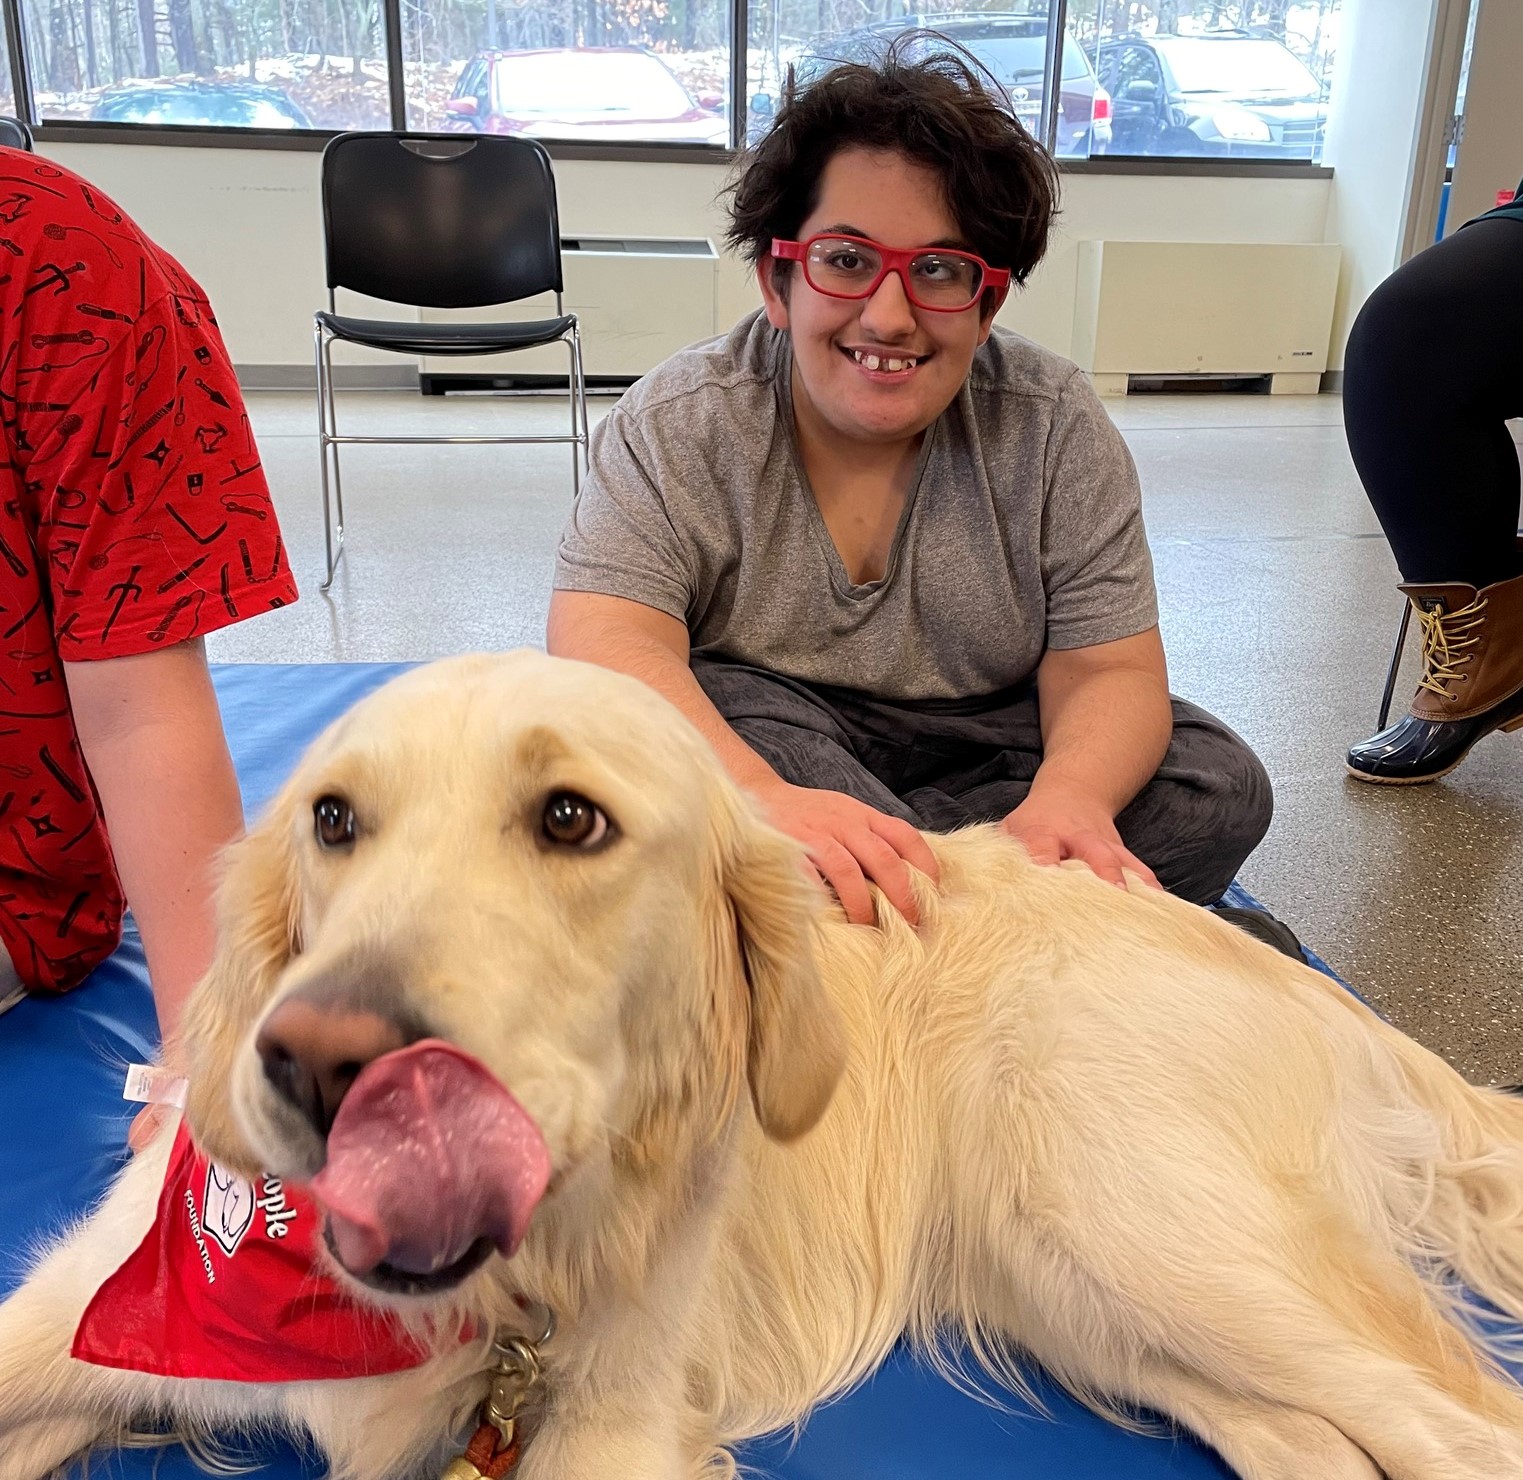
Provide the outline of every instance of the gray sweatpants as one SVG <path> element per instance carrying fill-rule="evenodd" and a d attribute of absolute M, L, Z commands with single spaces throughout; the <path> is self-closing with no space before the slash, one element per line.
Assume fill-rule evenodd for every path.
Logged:
<path fill-rule="evenodd" d="M 973 701 L 886 701 L 849 690 L 804 684 L 761 669 L 694 657 L 693 675 L 733 729 L 791 784 L 839 791 L 930 832 L 946 832 L 966 824 L 1000 820 L 1025 799 L 1043 754 L 1034 682 Z M 1169 890 L 1200 905 L 1217 901 L 1268 828 L 1272 812 L 1271 784 L 1263 766 L 1244 741 L 1220 721 L 1192 704 L 1173 698 L 1174 731 L 1166 756 L 1154 777 L 1116 819 L 1121 838 Z"/>

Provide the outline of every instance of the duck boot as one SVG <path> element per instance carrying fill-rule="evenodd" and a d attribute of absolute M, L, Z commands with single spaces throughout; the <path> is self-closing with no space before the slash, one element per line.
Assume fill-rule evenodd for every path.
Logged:
<path fill-rule="evenodd" d="M 1389 728 L 1349 749 L 1347 771 L 1362 781 L 1389 784 L 1416 784 L 1434 781 L 1456 768 L 1476 742 L 1491 732 L 1523 728 L 1523 575 L 1479 589 L 1462 583 L 1403 584 L 1400 588 L 1412 602 L 1422 633 L 1422 677 L 1408 714 Z"/>

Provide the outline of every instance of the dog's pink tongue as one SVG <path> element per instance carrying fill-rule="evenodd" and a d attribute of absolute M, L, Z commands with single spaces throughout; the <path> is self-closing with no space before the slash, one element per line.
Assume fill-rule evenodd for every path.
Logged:
<path fill-rule="evenodd" d="M 362 1070 L 341 1104 L 328 1137 L 326 1165 L 310 1184 L 312 1193 L 328 1214 L 330 1235 L 339 1260 L 353 1273 L 364 1274 L 383 1261 L 408 1274 L 429 1274 L 455 1263 L 483 1236 L 507 1255 L 515 1252 L 550 1178 L 550 1154 L 536 1125 L 512 1095 L 476 1060 L 440 1040 L 425 1040 L 374 1060 Z"/>

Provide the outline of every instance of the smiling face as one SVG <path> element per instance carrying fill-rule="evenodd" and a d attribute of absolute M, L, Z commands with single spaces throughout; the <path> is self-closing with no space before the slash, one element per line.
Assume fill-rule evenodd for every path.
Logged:
<path fill-rule="evenodd" d="M 759 266 L 759 279 L 770 323 L 791 335 L 794 359 L 792 390 L 795 416 L 806 435 L 844 448 L 852 444 L 902 444 L 919 437 L 953 401 L 969 373 L 975 351 L 988 338 L 994 314 L 981 304 L 953 313 L 923 310 L 911 303 L 897 274 L 888 273 L 870 299 L 838 299 L 813 290 L 797 267 L 791 268 L 780 290 L 773 279 L 774 260 L 768 256 Z M 936 246 L 975 250 L 960 231 L 934 172 L 898 153 L 850 148 L 833 155 L 821 175 L 817 203 L 796 234 L 800 241 L 823 231 L 863 237 L 897 249 Z"/>

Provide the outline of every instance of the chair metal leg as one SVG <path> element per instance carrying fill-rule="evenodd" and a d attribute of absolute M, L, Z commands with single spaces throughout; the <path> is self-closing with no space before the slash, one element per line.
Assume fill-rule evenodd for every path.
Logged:
<path fill-rule="evenodd" d="M 326 592 L 331 586 L 337 561 L 332 515 L 332 503 L 330 485 L 330 434 L 328 414 L 328 391 L 325 372 L 324 333 L 322 325 L 318 322 L 314 327 L 315 366 L 319 438 L 320 472 L 324 525 L 325 553 L 325 573 L 319 589 Z M 339 541 L 343 534 L 340 525 Z"/>
<path fill-rule="evenodd" d="M 336 395 L 332 355 L 335 341 L 330 338 L 325 346 L 328 419 L 331 432 L 336 440 L 338 432 L 336 413 Z M 335 505 L 340 542 L 340 555 L 342 555 L 342 539 L 345 526 L 345 518 L 339 446 L 335 439 L 333 451 L 333 481 Z"/>
<path fill-rule="evenodd" d="M 576 440 L 572 442 L 574 499 L 579 497 L 582 474 L 588 468 L 590 436 L 586 402 L 585 378 L 579 328 L 574 322 L 570 332 L 571 370 L 571 412 L 572 434 Z"/>
<path fill-rule="evenodd" d="M 1412 605 L 1410 600 L 1405 600 L 1395 645 L 1384 688 L 1377 727 L 1377 733 L 1384 730 L 1387 726 L 1396 680 L 1411 617 Z"/>
<path fill-rule="evenodd" d="M 342 442 L 495 442 L 568 441 L 564 437 L 449 438 L 338 436 L 332 350 L 335 341 L 318 322 L 314 329 L 314 341 L 318 407 L 320 463 L 325 545 L 325 573 L 319 588 L 326 593 L 333 584 L 338 566 L 345 553 L 345 523 L 340 456 Z M 570 359 L 569 404 L 574 498 L 580 495 L 582 480 L 590 465 L 590 426 L 587 409 L 586 379 L 579 329 L 574 320 L 566 336 Z"/>
<path fill-rule="evenodd" d="M 316 331 L 316 359 L 323 501 L 324 507 L 326 570 L 320 589 L 325 592 L 331 588 L 338 564 L 344 553 L 345 520 L 342 491 L 340 458 L 337 442 L 336 405 L 333 386 L 332 343 L 318 324 Z"/>
<path fill-rule="evenodd" d="M 575 329 L 574 325 L 565 341 L 570 362 L 568 381 L 568 397 L 571 433 L 572 440 L 570 446 L 573 464 L 573 498 L 579 497 L 580 465 L 578 454 L 578 412 Z"/>

